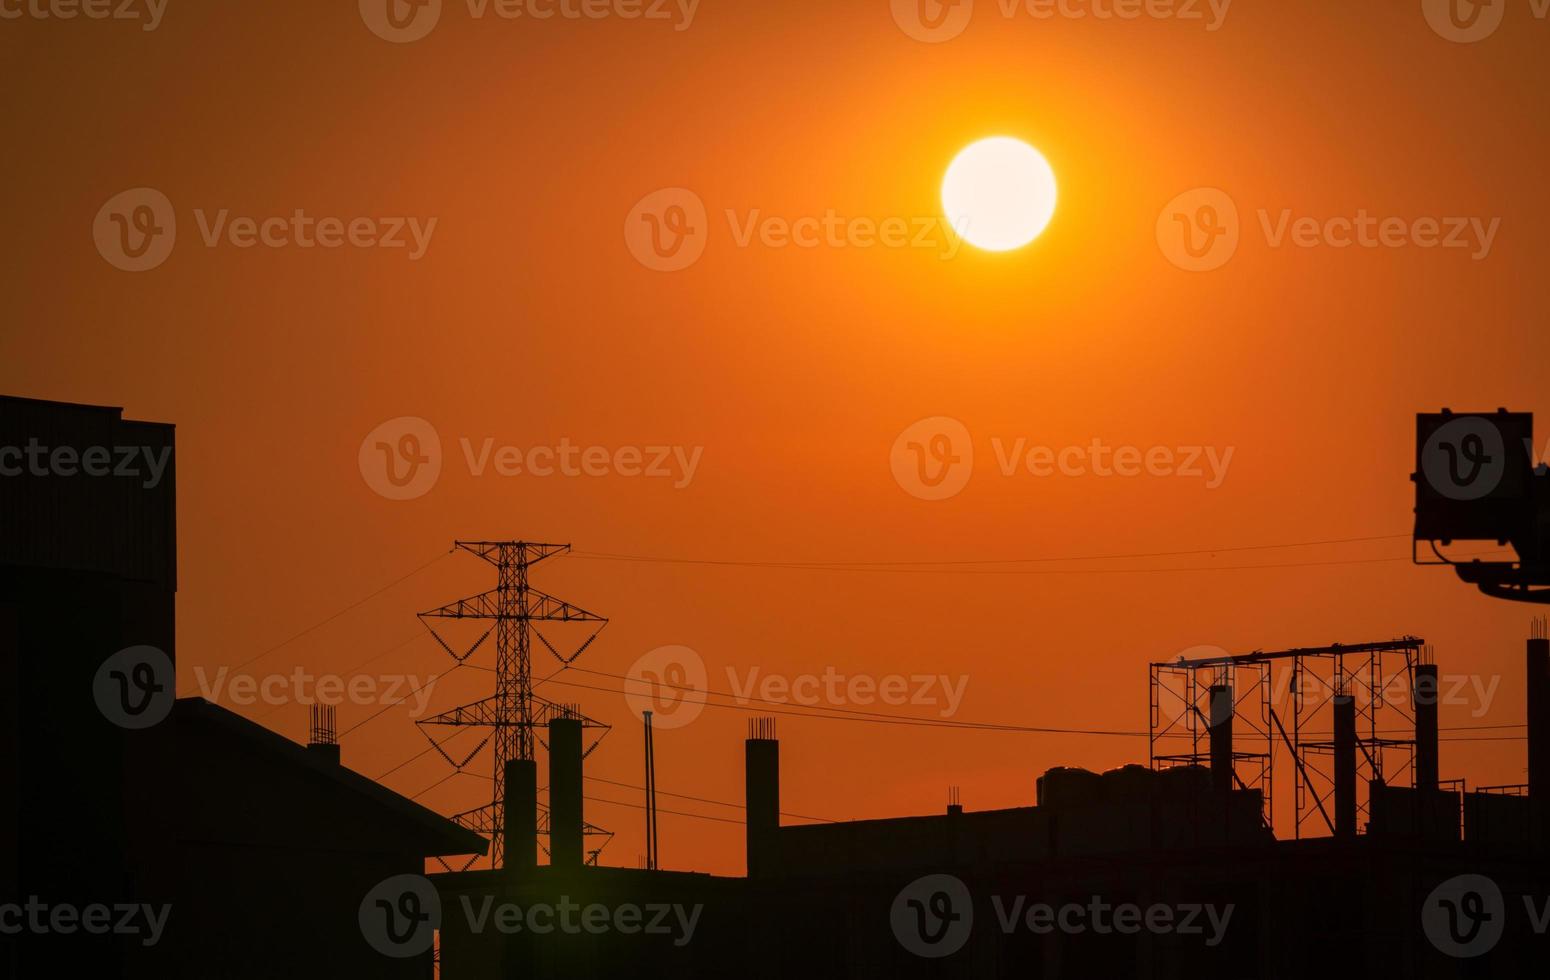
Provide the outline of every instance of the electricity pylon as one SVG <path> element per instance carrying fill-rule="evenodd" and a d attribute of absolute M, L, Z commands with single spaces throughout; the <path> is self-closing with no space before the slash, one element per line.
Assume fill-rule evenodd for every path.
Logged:
<path fill-rule="evenodd" d="M 528 569 L 543 560 L 569 550 L 570 545 L 523 542 L 456 541 L 453 549 L 468 551 L 498 568 L 497 588 L 421 613 L 419 618 L 446 652 L 462 665 L 494 632 L 496 636 L 494 695 L 418 721 L 423 726 L 476 726 L 491 730 L 461 761 L 453 758 L 426 732 L 426 736 L 451 765 L 460 770 L 487 744 L 493 740 L 493 802 L 453 816 L 454 821 L 491 838 L 492 867 L 502 867 L 506 762 L 511 759 L 534 760 L 535 727 L 545 726 L 551 716 L 576 715 L 575 710 L 533 695 L 531 671 L 532 636 L 563 664 L 571 664 L 596 638 L 608 619 L 536 590 L 528 584 Z M 459 653 L 442 638 L 430 621 L 436 619 L 483 619 L 493 623 L 465 652 Z M 569 655 L 562 653 L 534 624 L 545 621 L 596 624 L 584 641 Z M 606 725 L 582 717 L 584 727 L 608 729 Z"/>

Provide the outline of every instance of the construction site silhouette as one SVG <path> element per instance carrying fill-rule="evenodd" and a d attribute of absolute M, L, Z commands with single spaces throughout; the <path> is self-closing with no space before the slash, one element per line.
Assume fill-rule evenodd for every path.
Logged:
<path fill-rule="evenodd" d="M 569 545 L 515 540 L 456 541 L 455 553 L 493 568 L 493 587 L 420 614 L 432 631 L 471 620 L 468 639 L 434 635 L 455 666 L 492 656 L 490 696 L 421 719 L 429 743 L 455 772 L 479 766 L 494 794 L 475 810 L 441 815 L 355 772 L 333 709 L 311 705 L 308 744 L 299 744 L 205 697 L 176 697 L 177 475 L 173 426 L 125 420 L 119 409 L 0 397 L 0 446 L 45 445 L 85 461 L 95 447 L 139 447 L 160 475 L 18 470 L 0 479 L 0 716 L 6 718 L 0 965 L 8 976 L 537 978 L 670 977 L 1306 978 L 1310 976 L 1539 977 L 1550 956 L 1550 643 L 1543 620 L 1526 621 L 1520 683 L 1527 697 L 1525 784 L 1476 786 L 1442 754 L 1440 654 L 1418 636 L 1351 637 L 1300 647 L 1295 624 L 1267 627 L 1267 649 L 1159 659 L 1147 665 L 1147 756 L 1103 773 L 1063 766 L 1026 774 L 1023 806 L 976 810 L 956 787 L 907 816 L 835 822 L 785 812 L 782 779 L 846 761 L 782 753 L 779 727 L 812 724 L 774 706 L 752 712 L 743 746 L 745 876 L 710 875 L 662 867 L 653 711 L 641 715 L 646 748 L 639 805 L 648 843 L 638 867 L 607 865 L 608 830 L 588 819 L 587 766 L 609 725 L 534 693 L 533 651 L 575 666 L 607 619 L 539 590 L 528 574 Z M 1543 466 L 1491 466 L 1521 435 L 1525 418 L 1484 412 L 1439 438 L 1449 414 L 1422 417 L 1418 438 L 1416 543 L 1512 539 L 1526 559 L 1489 568 L 1454 562 L 1461 579 L 1498 598 L 1536 601 L 1548 477 Z M 666 707 L 711 694 L 664 676 L 642 693 Z M 483 733 L 473 752 L 449 753 L 437 733 L 451 726 Z M 1497 481 L 1484 492 L 1459 493 L 1464 477 Z M 579 631 L 562 645 L 547 630 L 558 623 Z M 852 772 L 848 778 L 888 780 L 893 772 Z"/>

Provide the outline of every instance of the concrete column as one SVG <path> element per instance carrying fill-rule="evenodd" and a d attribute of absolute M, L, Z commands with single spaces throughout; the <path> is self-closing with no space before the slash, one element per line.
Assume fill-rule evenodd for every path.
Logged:
<path fill-rule="evenodd" d="M 575 718 L 552 718 L 549 722 L 549 791 L 550 861 L 552 866 L 580 867 L 583 863 L 582 722 Z"/>
<path fill-rule="evenodd" d="M 1350 694 L 1333 697 L 1334 765 L 1334 784 L 1335 836 L 1346 838 L 1354 837 L 1357 832 L 1356 767 L 1356 729 L 1355 700 Z"/>

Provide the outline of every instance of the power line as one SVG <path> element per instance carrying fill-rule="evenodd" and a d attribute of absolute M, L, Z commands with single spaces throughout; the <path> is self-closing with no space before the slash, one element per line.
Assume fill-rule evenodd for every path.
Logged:
<path fill-rule="evenodd" d="M 391 768 L 377 777 L 377 781 L 382 781 L 395 772 L 432 751 L 446 744 L 461 733 L 462 729 L 455 729 L 452 733 L 439 742 L 432 741 L 426 748 Z M 453 770 L 457 772 L 462 770 Z"/>
<path fill-rule="evenodd" d="M 397 643 L 351 668 L 340 675 L 346 680 L 352 679 L 361 669 L 378 660 L 408 645 L 416 640 L 423 639 L 428 635 L 422 630 L 418 630 Z M 266 718 L 282 707 L 289 706 L 285 704 L 280 704 L 256 716 L 257 719 Z"/>
<path fill-rule="evenodd" d="M 663 681 L 651 682 L 614 673 L 572 666 L 570 669 L 639 684 L 653 684 L 708 696 L 705 700 L 681 698 L 684 703 L 713 707 L 834 720 L 844 720 L 1017 733 L 1095 735 L 1115 737 L 1150 737 L 1150 732 L 1078 728 L 1060 728 L 926 718 L 842 708 L 835 706 L 796 706 L 804 710 L 793 711 L 739 704 L 725 704 L 707 700 L 712 695 L 727 698 L 755 701 L 781 708 L 792 707 L 791 703 L 746 695 L 739 695 L 678 685 Z M 1446 726 L 1438 731 L 1466 731 L 1526 727 L 1521 724 Z M 556 679 L 557 684 L 621 695 L 624 691 Z M 1164 734 L 1164 737 L 1190 737 L 1188 732 Z M 1520 738 L 1524 736 L 1503 736 L 1503 738 Z M 1442 739 L 1449 742 L 1462 739 Z"/>
<path fill-rule="evenodd" d="M 735 819 L 702 814 L 658 808 L 656 812 L 688 817 L 703 820 L 733 824 L 744 827 L 745 821 Z M 588 801 L 638 809 L 645 809 L 644 805 L 588 796 L 583 797 Z"/>
<path fill-rule="evenodd" d="M 443 675 L 432 675 L 425 683 L 412 690 L 403 698 L 385 705 L 376 712 L 342 732 L 338 737 L 342 738 L 378 717 L 391 708 L 404 703 L 411 697 L 443 678 L 449 676 L 466 665 L 459 663 Z"/>
<path fill-rule="evenodd" d="M 1300 562 L 1272 562 L 1252 564 L 1125 568 L 1042 569 L 1020 568 L 963 568 L 944 563 L 937 567 L 894 567 L 878 565 L 860 565 L 805 563 L 711 562 L 638 559 L 644 561 L 665 561 L 669 563 L 723 565 L 743 567 L 835 572 L 872 572 L 898 574 L 1007 575 L 1056 575 L 1159 574 L 1322 567 L 1401 562 L 1411 562 L 1412 556 L 1399 556 L 1357 559 L 1340 559 Z M 1464 554 L 1457 557 L 1474 557 L 1507 553 L 1508 549 L 1494 550 Z M 1067 560 L 1098 560 L 1091 558 Z"/>
<path fill-rule="evenodd" d="M 701 797 L 658 790 L 658 794 L 736 809 L 745 809 L 745 805 Z M 587 775 L 583 778 L 626 788 L 644 790 L 644 787 L 628 783 L 595 776 Z M 822 823 L 833 823 L 838 822 L 828 818 L 822 818 L 781 811 L 781 815 L 806 820 Z"/>
<path fill-rule="evenodd" d="M 743 699 L 777 707 L 741 704 L 725 704 L 708 700 L 680 699 L 685 703 L 710 707 L 803 717 L 915 726 L 955 728 L 1028 733 L 1098 735 L 1117 737 L 1147 737 L 1145 732 L 1131 731 L 1012 725 L 993 723 L 966 722 L 873 712 L 829 706 L 800 706 L 804 710 L 782 710 L 791 708 L 790 703 L 748 696 Z M 620 690 L 555 679 L 556 684 L 622 695 Z M 664 686 L 692 692 L 729 698 L 740 696 L 660 682 Z M 631 683 L 647 684 L 651 682 L 610 673 L 574 667 L 570 669 L 626 680 Z"/>
<path fill-rule="evenodd" d="M 446 782 L 455 776 L 462 775 L 477 775 L 463 770 L 454 769 L 445 776 L 408 798 L 411 800 L 415 800 Z"/>
<path fill-rule="evenodd" d="M 378 777 L 378 781 L 385 778 L 392 773 L 423 756 L 433 749 L 448 742 L 462 730 L 460 728 L 439 743 L 432 741 L 428 747 L 400 763 Z M 382 714 L 389 708 L 405 702 L 411 696 L 421 689 L 417 689 L 398 701 L 385 706 L 376 713 L 353 726 L 340 735 L 341 738 L 346 735 Z M 562 667 L 549 675 L 533 683 L 532 687 L 535 688 L 550 680 L 564 668 Z M 473 667 L 473 664 L 460 663 L 441 677 L 447 676 L 464 666 L 468 666 Z M 435 682 L 439 678 L 433 677 L 423 687 Z M 480 668 L 476 667 L 475 669 L 487 670 L 489 668 Z M 429 788 L 420 792 L 426 792 Z"/>
<path fill-rule="evenodd" d="M 444 558 L 447 553 L 441 552 L 431 559 L 358 600 L 349 604 L 321 620 L 301 630 L 282 641 L 254 655 L 248 659 L 229 669 L 240 670 L 330 623 L 388 591 L 395 586 L 418 574 Z"/>
<path fill-rule="evenodd" d="M 757 560 L 702 559 L 595 552 L 572 552 L 571 557 L 600 560 L 647 562 L 651 563 L 812 569 L 817 568 L 840 568 L 844 569 L 1023 564 L 1189 556 L 1358 543 L 1409 538 L 1409 533 L 1282 543 L 1170 551 L 1114 553 L 1096 555 L 1052 556 L 1020 558 L 919 560 L 800 561 L 796 562 Z"/>

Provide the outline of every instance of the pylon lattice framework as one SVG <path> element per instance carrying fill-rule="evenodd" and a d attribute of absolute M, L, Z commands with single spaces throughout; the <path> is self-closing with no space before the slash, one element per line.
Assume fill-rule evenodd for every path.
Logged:
<path fill-rule="evenodd" d="M 535 729 L 546 725 L 551 717 L 580 717 L 584 727 L 602 730 L 585 752 L 589 754 L 610 727 L 532 693 L 531 656 L 533 636 L 562 664 L 572 664 L 596 638 L 608 619 L 532 588 L 528 582 L 529 569 L 543 560 L 569 550 L 570 545 L 511 541 L 456 541 L 453 549 L 472 553 L 497 567 L 497 588 L 417 614 L 441 647 L 461 666 L 494 634 L 496 646 L 494 695 L 417 721 L 422 732 L 447 762 L 460 771 L 488 744 L 493 742 L 492 802 L 452 816 L 457 823 L 490 837 L 492 867 L 502 867 L 506 762 L 511 759 L 534 760 Z M 489 728 L 489 733 L 460 760 L 448 754 L 427 730 L 427 726 L 469 726 Z M 446 642 L 431 623 L 437 619 L 489 619 L 492 625 L 465 651 L 460 653 Z M 574 651 L 564 655 L 534 624 L 543 621 L 597 624 Z M 589 824 L 584 827 L 588 836 L 612 837 L 610 833 Z M 547 832 L 547 811 L 539 815 L 540 832 Z M 602 845 L 590 852 L 593 862 Z"/>

